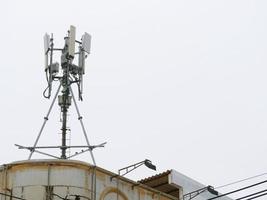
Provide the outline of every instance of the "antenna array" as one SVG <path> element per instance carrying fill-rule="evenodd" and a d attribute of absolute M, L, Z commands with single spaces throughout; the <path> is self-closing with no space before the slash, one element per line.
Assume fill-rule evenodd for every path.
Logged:
<path fill-rule="evenodd" d="M 43 94 L 45 98 L 51 98 L 52 85 L 53 81 L 61 80 L 62 85 L 67 84 L 77 83 L 78 87 L 79 100 L 82 100 L 83 84 L 83 76 L 85 73 L 85 60 L 90 52 L 91 44 L 91 36 L 85 32 L 80 42 L 75 39 L 76 35 L 76 29 L 74 26 L 70 26 L 70 30 L 68 32 L 68 36 L 64 38 L 65 42 L 63 49 L 55 48 L 54 49 L 53 34 L 50 36 L 46 33 L 44 36 L 44 41 L 45 63 L 45 69 L 47 80 L 48 85 L 46 89 Z M 59 74 L 60 66 L 58 62 L 54 62 L 53 57 L 55 51 L 62 51 L 61 58 L 61 77 Z M 74 64 L 74 58 L 78 53 L 78 65 Z M 76 46 L 75 44 L 78 44 L 78 52 L 75 52 Z"/>

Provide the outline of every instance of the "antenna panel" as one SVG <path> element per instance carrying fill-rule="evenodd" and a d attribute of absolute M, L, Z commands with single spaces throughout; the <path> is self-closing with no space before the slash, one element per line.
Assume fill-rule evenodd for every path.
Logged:
<path fill-rule="evenodd" d="M 44 40 L 44 46 L 45 60 L 45 70 L 47 70 L 48 66 L 48 55 L 50 40 L 50 36 L 46 33 L 43 38 Z"/>
<path fill-rule="evenodd" d="M 89 54 L 90 53 L 91 43 L 91 35 L 85 32 L 83 36 L 82 37 L 82 46 L 83 50 Z"/>
<path fill-rule="evenodd" d="M 75 27 L 71 25 L 70 28 L 69 36 L 68 47 L 68 52 L 70 57 L 74 58 L 75 50 L 75 41 L 76 33 L 76 29 Z"/>
<path fill-rule="evenodd" d="M 50 40 L 50 36 L 46 33 L 43 38 L 44 38 L 44 53 L 47 55 L 49 48 Z"/>
<path fill-rule="evenodd" d="M 45 72 L 48 68 L 48 54 L 45 54 Z"/>
<path fill-rule="evenodd" d="M 85 69 L 84 71 L 85 65 L 85 52 L 84 51 L 80 49 L 79 56 L 78 64 L 79 68 L 80 69 L 79 74 L 81 74 L 81 75 L 85 73 Z"/>

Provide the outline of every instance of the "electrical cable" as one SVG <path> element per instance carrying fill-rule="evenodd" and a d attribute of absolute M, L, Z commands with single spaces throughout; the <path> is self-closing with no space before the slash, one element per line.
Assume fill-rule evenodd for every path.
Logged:
<path fill-rule="evenodd" d="M 227 184 L 216 187 L 213 189 L 218 189 L 232 185 L 243 182 L 249 180 L 259 177 L 266 175 L 267 175 L 266 171 L 265 173 L 260 174 L 246 178 L 232 182 L 231 182 Z"/>
<path fill-rule="evenodd" d="M 254 199 L 267 195 L 267 193 L 265 193 L 251 198 L 249 198 L 245 200 L 250 200 Z"/>
<path fill-rule="evenodd" d="M 80 84 L 81 83 L 77 82 L 78 92 L 79 100 L 82 101 L 83 101 L 82 95 L 80 87 Z"/>
<path fill-rule="evenodd" d="M 50 86 L 49 83 L 48 85 L 43 92 L 43 96 L 48 99 L 49 99 L 51 95 L 47 94 L 46 93 Z"/>
<path fill-rule="evenodd" d="M 0 195 L 11 197 L 11 198 L 23 200 L 28 200 L 20 197 L 19 197 L 11 195 L 10 195 L 3 193 L 0 192 Z"/>
<path fill-rule="evenodd" d="M 60 195 L 53 193 L 52 194 L 53 196 L 57 196 L 59 198 L 63 200 L 68 200 L 67 197 L 67 195 L 65 198 L 60 196 Z"/>
<path fill-rule="evenodd" d="M 243 187 L 239 189 L 235 190 L 222 194 L 215 197 L 213 197 L 206 200 L 211 200 L 219 198 L 227 195 L 241 191 L 249 188 L 254 187 L 258 185 L 260 185 L 267 182 L 267 180 L 260 182 L 244 187 Z"/>
<path fill-rule="evenodd" d="M 74 195 L 71 194 L 67 196 L 72 196 L 76 198 L 76 199 L 79 198 L 84 198 L 90 200 L 91 200 L 91 199 L 85 196 L 79 195 Z"/>
<path fill-rule="evenodd" d="M 264 190 L 250 194 L 236 199 L 234 200 L 239 200 L 244 199 L 248 197 L 252 197 L 253 196 L 267 191 L 267 189 L 265 190 Z"/>
<path fill-rule="evenodd" d="M 55 196 L 56 196 L 61 199 L 64 200 L 71 200 L 73 199 L 69 199 L 68 196 L 73 197 L 75 197 L 75 200 L 77 199 L 84 198 L 89 200 L 91 199 L 85 196 L 79 195 L 69 194 L 64 197 L 61 196 L 57 194 L 53 193 L 51 194 Z"/>

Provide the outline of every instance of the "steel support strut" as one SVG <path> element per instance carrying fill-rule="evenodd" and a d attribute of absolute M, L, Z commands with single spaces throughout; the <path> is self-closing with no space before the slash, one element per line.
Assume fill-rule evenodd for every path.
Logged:
<path fill-rule="evenodd" d="M 61 82 L 54 97 L 48 111 L 46 116 L 44 117 L 44 121 L 39 132 L 37 137 L 35 141 L 32 149 L 28 158 L 28 160 L 30 160 L 35 150 L 35 148 L 39 140 L 43 130 L 45 126 L 52 109 L 54 104 L 59 92 L 61 87 Z"/>
<path fill-rule="evenodd" d="M 88 146 L 91 146 L 89 142 L 89 139 L 88 139 L 86 131 L 82 120 L 82 116 L 80 114 L 78 106 L 76 101 L 75 98 L 73 91 L 70 85 L 69 87 L 73 100 L 76 110 L 78 117 L 78 119 L 80 122 L 82 129 L 86 142 Z M 91 148 L 89 148 L 90 154 L 94 165 L 96 165 L 95 159 Z"/>

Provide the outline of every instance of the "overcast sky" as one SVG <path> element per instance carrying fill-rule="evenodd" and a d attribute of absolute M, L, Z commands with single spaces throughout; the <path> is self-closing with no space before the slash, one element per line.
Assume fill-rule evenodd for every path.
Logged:
<path fill-rule="evenodd" d="M 227 0 L 201 0 L 182 1 L 176 0 L 120 0 L 106 1 L 102 0 L 52 1 L 9 0 L 1 2 L 1 46 L 0 50 L 1 60 L 1 72 L 0 85 L 1 93 L 0 114 L 1 127 L 0 162 L 5 163 L 26 159 L 29 152 L 16 149 L 14 143 L 31 146 L 36 138 L 51 101 L 43 98 L 42 93 L 46 86 L 44 67 L 43 36 L 45 32 L 54 34 L 55 47 L 63 48 L 63 39 L 70 25 L 76 25 L 78 40 L 85 31 L 92 35 L 92 51 L 86 62 L 86 73 L 84 79 L 84 101 L 79 104 L 91 144 L 108 143 L 105 148 L 95 150 L 94 154 L 98 165 L 114 172 L 121 168 L 147 158 L 152 160 L 157 166 L 159 173 L 169 169 L 174 169 L 205 184 L 209 184 L 215 187 L 240 179 L 267 172 L 266 152 L 267 128 L 267 1 Z M 56 103 L 46 127 L 41 137 L 39 145 L 60 145 L 60 111 Z M 75 109 L 70 109 L 71 144 L 85 144 Z M 127 176 L 135 180 L 156 174 L 143 166 Z M 76 158 L 91 163 L 89 153 Z M 263 176 L 243 184 L 247 185 L 267 178 Z M 240 186 L 234 185 L 220 190 L 224 192 Z M 44 158 L 35 153 L 33 158 Z"/>

